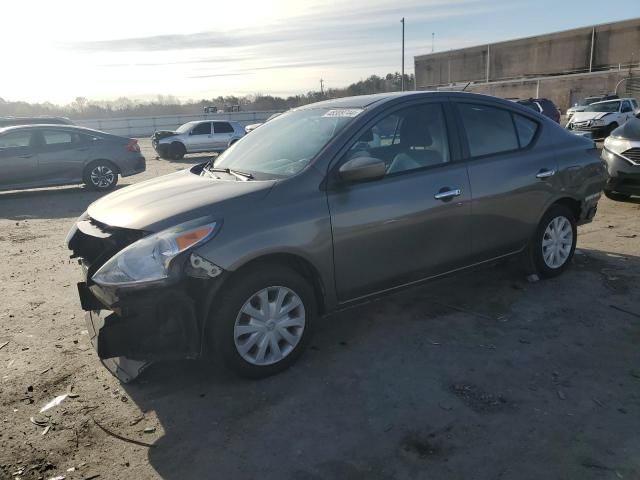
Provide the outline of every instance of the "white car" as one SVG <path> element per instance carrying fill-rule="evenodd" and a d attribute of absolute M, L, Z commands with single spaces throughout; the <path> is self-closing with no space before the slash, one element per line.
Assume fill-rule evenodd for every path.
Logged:
<path fill-rule="evenodd" d="M 638 104 L 636 100 L 632 98 L 622 98 L 620 99 L 597 102 L 587 106 L 584 111 L 575 113 L 570 119 L 567 125 L 567 129 L 580 133 L 589 132 L 593 138 L 605 138 L 615 129 L 634 116 L 634 111 L 638 108 Z"/>
<path fill-rule="evenodd" d="M 569 118 L 577 112 L 581 112 L 585 110 L 587 106 L 588 106 L 594 103 L 609 100 L 614 100 L 620 98 L 616 95 L 604 95 L 587 97 L 581 100 L 568 109 L 566 112 L 567 117 Z"/>
<path fill-rule="evenodd" d="M 232 121 L 219 121 L 203 120 L 189 122 L 181 126 L 176 131 L 156 131 L 151 138 L 153 147 L 161 158 L 176 160 L 183 158 L 186 153 L 211 152 L 222 152 L 245 135 L 245 131 L 239 123 Z"/>

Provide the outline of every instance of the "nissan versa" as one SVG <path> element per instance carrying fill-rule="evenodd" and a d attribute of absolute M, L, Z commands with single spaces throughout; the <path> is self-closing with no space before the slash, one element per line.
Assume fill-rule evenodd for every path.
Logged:
<path fill-rule="evenodd" d="M 415 92 L 344 98 L 322 102 L 292 110 L 258 128 L 211 162 L 121 189 L 92 203 L 69 233 L 66 243 L 82 266 L 84 279 L 77 287 L 98 356 L 125 381 L 135 376 L 148 361 L 171 358 L 195 358 L 208 351 L 242 376 L 261 377 L 279 372 L 295 361 L 307 345 L 320 315 L 367 299 L 455 271 L 516 254 L 526 255 L 529 267 L 545 277 L 558 275 L 568 266 L 575 249 L 578 225 L 592 221 L 607 175 L 591 140 L 574 136 L 549 119 L 525 107 L 488 96 L 456 92 Z"/>

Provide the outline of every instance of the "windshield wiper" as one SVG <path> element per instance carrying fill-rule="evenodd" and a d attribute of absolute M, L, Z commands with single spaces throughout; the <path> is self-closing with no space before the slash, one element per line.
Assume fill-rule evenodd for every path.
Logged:
<path fill-rule="evenodd" d="M 251 173 L 233 169 L 227 168 L 222 168 L 214 167 L 208 163 L 203 169 L 208 172 L 219 172 L 224 173 L 235 176 L 240 179 L 244 181 L 254 179 L 254 177 Z"/>

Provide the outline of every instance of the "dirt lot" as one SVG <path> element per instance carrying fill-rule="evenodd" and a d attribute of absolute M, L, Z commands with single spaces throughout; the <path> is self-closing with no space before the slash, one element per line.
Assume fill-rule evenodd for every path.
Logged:
<path fill-rule="evenodd" d="M 98 196 L 77 186 L 55 189 L 0 193 L 0 355 L 1 377 L 0 478 L 48 478 L 63 475 L 68 479 L 166 478 L 171 479 L 237 478 L 352 479 L 432 478 L 437 479 L 640 479 L 640 200 L 620 204 L 603 199 L 595 222 L 581 228 L 574 266 L 560 278 L 528 284 L 515 262 L 484 268 L 326 317 L 310 349 L 292 370 L 263 381 L 244 381 L 216 367 L 193 361 L 152 365 L 134 384 L 122 385 L 101 366 L 89 343 L 75 288 L 80 273 L 62 243 L 75 218 Z M 128 185 L 199 161 L 190 157 L 179 163 L 155 160 L 145 141 L 148 172 L 121 182 Z M 70 391 L 74 394 L 40 415 L 39 409 L 53 398 Z M 133 444 L 108 434 L 105 430 L 145 444 Z"/>

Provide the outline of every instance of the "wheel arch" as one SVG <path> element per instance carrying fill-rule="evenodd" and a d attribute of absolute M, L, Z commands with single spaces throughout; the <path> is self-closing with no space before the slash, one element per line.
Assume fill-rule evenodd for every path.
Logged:
<path fill-rule="evenodd" d="M 267 253 L 250 259 L 234 270 L 230 272 L 230 276 L 229 281 L 255 269 L 271 264 L 290 268 L 308 280 L 313 289 L 319 314 L 321 315 L 327 312 L 328 308 L 326 297 L 327 292 L 320 272 L 312 262 L 300 255 L 288 252 L 278 252 L 274 253 Z"/>
<path fill-rule="evenodd" d="M 109 164 L 113 169 L 116 174 L 121 174 L 121 171 L 119 167 L 116 163 L 109 159 L 105 158 L 96 158 L 91 160 L 90 160 L 85 163 L 84 168 L 83 174 L 87 173 L 87 169 L 93 164 L 99 162 L 104 162 Z"/>

